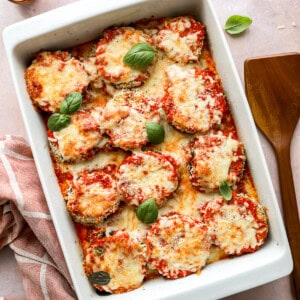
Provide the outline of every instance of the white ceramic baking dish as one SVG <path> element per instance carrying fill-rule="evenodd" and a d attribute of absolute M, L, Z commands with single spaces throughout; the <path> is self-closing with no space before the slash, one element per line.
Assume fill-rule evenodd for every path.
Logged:
<path fill-rule="evenodd" d="M 3 37 L 19 103 L 41 181 L 53 220 L 71 275 L 79 299 L 100 299 L 89 283 L 84 274 L 80 247 L 70 218 L 67 212 L 54 174 L 47 144 L 47 137 L 42 118 L 34 109 L 27 94 L 23 77 L 24 71 L 32 59 L 34 53 L 41 49 L 61 49 L 96 38 L 104 28 L 114 24 L 127 23 L 144 17 L 193 14 L 206 25 L 213 56 L 224 86 L 241 139 L 245 144 L 248 160 L 261 201 L 268 209 L 270 233 L 265 245 L 257 252 L 217 262 L 205 267 L 200 275 L 193 275 L 182 279 L 174 280 L 155 279 L 147 282 L 140 288 L 129 293 L 109 296 L 105 299 L 141 299 L 145 300 L 164 299 L 216 299 L 275 280 L 290 273 L 292 269 L 292 262 L 289 247 L 277 202 L 251 113 L 221 27 L 209 0 L 102 0 L 89 0 L 74 3 L 10 26 L 4 30 Z"/>

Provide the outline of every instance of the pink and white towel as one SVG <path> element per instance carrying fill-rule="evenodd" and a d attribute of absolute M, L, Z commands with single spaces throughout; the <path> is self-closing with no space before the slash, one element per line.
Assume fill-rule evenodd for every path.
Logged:
<path fill-rule="evenodd" d="M 56 234 L 40 183 L 30 148 L 23 138 L 8 136 L 0 137 L 0 249 L 7 245 L 13 250 L 18 264 L 27 298 L 31 300 L 48 299 L 77 299 L 72 287 L 72 283 Z"/>

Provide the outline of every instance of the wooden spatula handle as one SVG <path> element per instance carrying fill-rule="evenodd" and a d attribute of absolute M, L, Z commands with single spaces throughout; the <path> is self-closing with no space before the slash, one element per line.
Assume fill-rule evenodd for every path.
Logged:
<path fill-rule="evenodd" d="M 296 299 L 300 299 L 300 223 L 299 218 L 296 198 L 294 186 L 290 161 L 290 146 L 286 146 L 280 148 L 276 150 L 277 159 L 279 168 L 280 183 L 282 200 L 282 204 L 286 228 L 291 250 L 293 258 L 294 267 L 292 275 L 295 289 Z"/>

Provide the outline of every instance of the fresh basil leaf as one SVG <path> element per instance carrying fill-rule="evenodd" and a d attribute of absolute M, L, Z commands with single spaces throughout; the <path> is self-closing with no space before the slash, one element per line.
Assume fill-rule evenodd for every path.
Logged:
<path fill-rule="evenodd" d="M 232 35 L 241 33 L 242 32 L 246 30 L 252 23 L 252 19 L 246 16 L 235 15 L 231 15 L 227 20 L 225 24 L 225 31 Z"/>
<path fill-rule="evenodd" d="M 164 141 L 165 133 L 163 126 L 161 124 L 154 122 L 147 122 L 146 125 L 146 130 L 149 141 L 154 144 L 159 144 Z"/>
<path fill-rule="evenodd" d="M 139 205 L 136 211 L 137 218 L 142 222 L 147 224 L 152 223 L 156 221 L 158 216 L 158 209 L 155 201 L 154 198 L 150 198 L 148 199 Z"/>
<path fill-rule="evenodd" d="M 61 104 L 60 109 L 60 113 L 65 114 L 70 114 L 75 112 L 79 109 L 82 104 L 82 97 L 81 93 L 77 92 L 73 92 L 69 94 L 68 94 L 65 99 Z"/>
<path fill-rule="evenodd" d="M 67 127 L 70 122 L 71 118 L 69 115 L 57 113 L 53 113 L 49 118 L 47 123 L 48 127 L 51 131 L 58 131 L 66 127 Z"/>
<path fill-rule="evenodd" d="M 94 284 L 103 285 L 105 285 L 109 283 L 111 278 L 110 279 L 110 275 L 106 272 L 102 271 L 98 271 L 98 272 L 93 273 L 89 275 L 88 276 L 89 281 Z"/>
<path fill-rule="evenodd" d="M 219 190 L 224 199 L 228 201 L 231 200 L 232 196 L 232 191 L 227 181 L 225 180 L 220 183 Z"/>
<path fill-rule="evenodd" d="M 101 256 L 102 254 L 103 256 L 103 249 L 96 247 L 93 248 L 93 249 L 95 253 L 96 253 Z"/>
<path fill-rule="evenodd" d="M 155 51 L 149 44 L 142 42 L 133 46 L 126 54 L 123 59 L 123 61 L 125 64 L 137 67 L 145 67 L 151 64 L 155 56 Z"/>

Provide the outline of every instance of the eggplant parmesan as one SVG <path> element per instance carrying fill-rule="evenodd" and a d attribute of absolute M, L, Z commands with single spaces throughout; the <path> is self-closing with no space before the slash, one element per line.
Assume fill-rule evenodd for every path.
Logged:
<path fill-rule="evenodd" d="M 28 93 L 34 105 L 39 107 L 41 110 L 51 112 L 59 111 L 60 105 L 68 94 L 72 92 L 83 92 L 89 84 L 89 79 L 88 75 L 80 61 L 71 56 L 69 52 L 63 51 L 49 52 L 51 51 L 43 51 L 38 53 L 30 66 L 25 70 L 25 79 Z"/>
<path fill-rule="evenodd" d="M 226 101 L 220 83 L 213 72 L 207 69 L 202 69 L 198 67 L 192 68 L 184 68 L 175 64 L 168 67 L 166 71 L 168 79 L 166 89 L 166 93 L 163 101 L 163 105 L 168 121 L 180 131 L 191 133 L 206 133 L 216 125 L 220 125 L 226 106 Z"/>
<path fill-rule="evenodd" d="M 120 166 L 118 172 L 118 190 L 122 193 L 123 199 L 126 203 L 133 206 L 137 206 L 149 198 L 153 197 L 158 207 L 162 207 L 167 200 L 174 192 L 178 188 L 179 176 L 176 163 L 172 156 L 154 152 L 139 152 L 141 153 L 136 153 L 126 158 Z"/>
<path fill-rule="evenodd" d="M 191 17 L 187 16 L 180 17 L 167 19 L 164 21 L 163 26 L 156 34 L 156 40 L 157 46 L 165 52 L 168 57 L 177 62 L 185 63 L 194 62 L 199 60 L 203 45 L 205 34 L 205 30 L 202 24 Z"/>
<path fill-rule="evenodd" d="M 142 246 L 132 238 L 130 236 L 127 232 L 119 231 L 113 235 L 96 240 L 87 248 L 84 263 L 85 272 L 88 276 L 101 271 L 108 275 L 110 280 L 107 284 L 101 285 L 94 281 L 91 282 L 97 289 L 112 293 L 123 293 L 137 288 L 142 284 L 146 271 L 146 255 Z"/>
<path fill-rule="evenodd" d="M 224 198 L 218 198 L 207 202 L 199 209 L 201 217 L 208 227 L 214 243 L 226 253 L 230 255 L 240 255 L 244 253 L 253 252 L 257 250 L 265 241 L 268 232 L 267 219 L 264 209 L 261 205 L 246 195 L 240 194 L 234 196 L 228 203 Z"/>
<path fill-rule="evenodd" d="M 207 41 L 204 25 L 191 16 L 150 18 L 105 29 L 97 39 L 63 50 L 39 52 L 25 72 L 25 78 L 28 92 L 33 104 L 40 111 L 45 122 L 53 165 L 68 212 L 74 223 L 82 249 L 84 271 L 92 286 L 100 291 L 115 294 L 127 292 L 138 288 L 146 281 L 156 277 L 175 279 L 207 271 L 205 266 L 227 257 L 233 257 L 258 250 L 265 242 L 268 232 L 267 214 L 258 196 L 246 158 L 246 150 L 240 138 Z M 131 63 L 127 64 L 124 58 L 129 52 L 134 53 Z M 229 199 L 222 189 L 225 184 L 232 200 L 225 200 L 223 196 Z M 79 92 L 81 100 L 69 96 L 73 92 Z M 49 121 L 54 114 L 57 118 L 54 128 Z M 146 61 L 145 65 L 135 65 L 135 59 Z M 148 61 L 147 49 L 155 56 Z M 146 46 L 137 49 L 138 44 Z"/>
<path fill-rule="evenodd" d="M 152 267 L 158 270 L 161 275 L 168 278 L 173 279 L 186 276 L 199 271 L 204 267 L 209 256 L 210 243 L 210 239 L 207 233 L 207 226 L 198 219 L 188 216 L 175 213 L 170 213 L 167 215 L 162 217 L 149 229 L 146 240 L 148 259 L 148 263 Z"/>
<path fill-rule="evenodd" d="M 151 37 L 146 34 L 142 31 L 131 27 L 121 27 L 119 28 L 112 28 L 106 30 L 97 45 L 96 54 L 96 62 L 99 74 L 109 82 L 113 83 L 116 86 L 122 88 L 127 88 L 140 86 L 150 75 L 149 68 L 143 69 L 133 68 L 125 64 L 123 61 L 125 54 L 135 45 L 142 42 L 145 42 L 149 44 L 153 44 Z"/>
<path fill-rule="evenodd" d="M 85 170 L 77 174 L 77 178 L 74 178 L 70 187 L 67 204 L 67 208 L 70 213 L 76 222 L 88 225 L 96 225 L 101 224 L 106 217 L 116 211 L 121 199 L 117 190 L 117 185 L 115 173 L 116 173 L 116 165 L 107 165 L 104 169 L 89 171 Z"/>
<path fill-rule="evenodd" d="M 219 188 L 221 182 L 225 180 L 232 186 L 238 182 L 242 175 L 245 162 L 244 148 L 241 142 L 231 136 L 225 136 L 221 131 L 216 134 L 210 134 L 192 139 L 189 144 L 188 167 L 190 174 L 191 184 L 201 191 L 205 192 L 209 192 L 214 189 Z"/>
<path fill-rule="evenodd" d="M 111 146 L 121 148 L 125 150 L 130 150 L 138 148 L 146 144 L 148 141 L 146 130 L 146 122 L 160 122 L 160 115 L 158 109 L 158 105 L 155 99 L 148 98 L 143 92 L 133 91 L 121 91 L 108 101 L 100 117 L 100 126 L 106 134 L 110 137 Z"/>
<path fill-rule="evenodd" d="M 56 159 L 67 162 L 74 161 L 83 160 L 93 156 L 99 149 L 104 147 L 107 142 L 107 140 L 102 134 L 98 124 L 91 114 L 84 112 L 77 112 L 71 116 L 71 121 L 69 126 L 59 131 L 52 131 L 48 130 L 48 138 L 49 142 L 52 152 Z"/>

